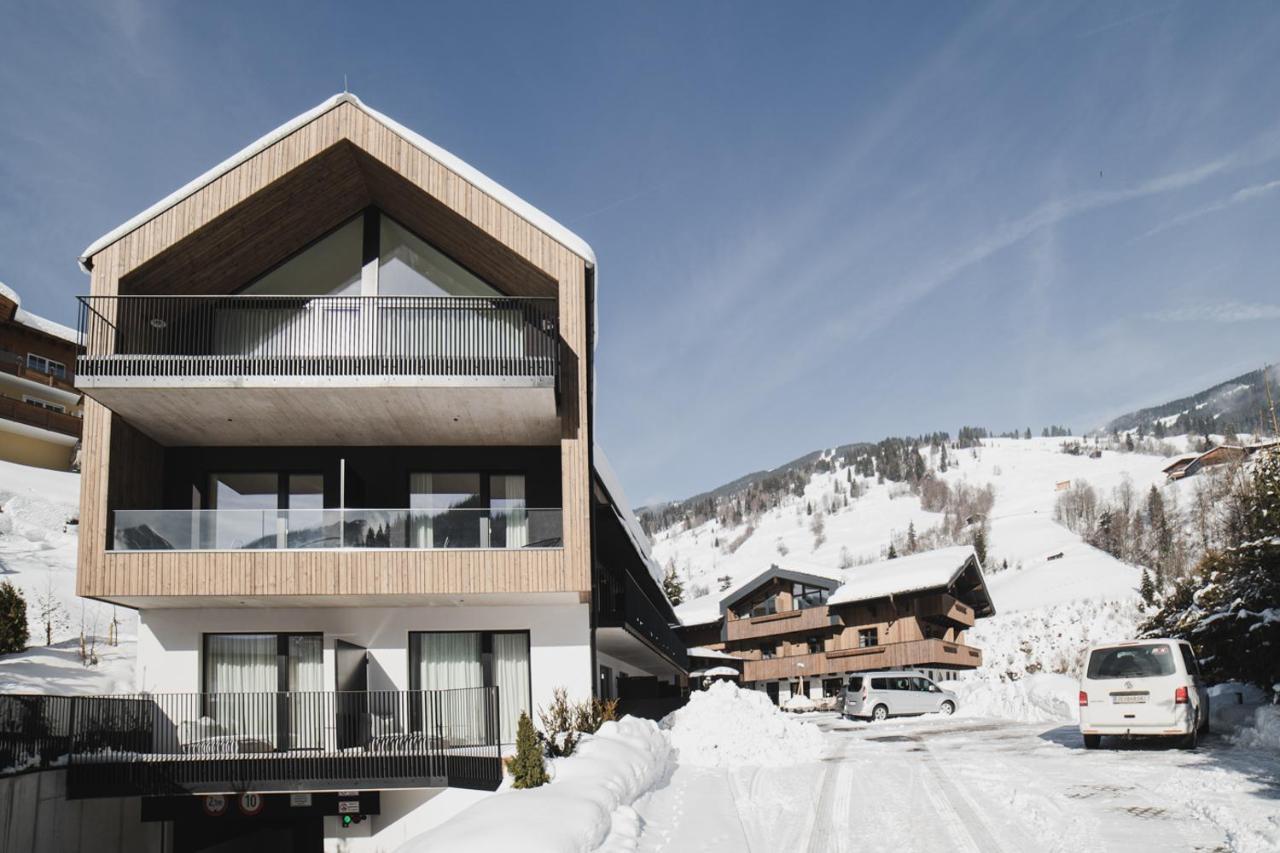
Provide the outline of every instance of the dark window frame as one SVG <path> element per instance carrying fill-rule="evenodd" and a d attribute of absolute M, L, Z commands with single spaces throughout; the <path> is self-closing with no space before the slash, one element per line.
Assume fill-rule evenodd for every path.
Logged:
<path fill-rule="evenodd" d="M 858 629 L 858 640 L 859 644 L 858 648 L 871 648 L 879 646 L 879 632 L 878 627 L 872 627 Z M 866 641 L 870 638 L 870 642 Z"/>
<path fill-rule="evenodd" d="M 446 630 L 432 629 L 408 630 L 406 640 L 408 679 L 409 689 L 413 692 L 424 691 L 418 671 L 414 639 L 414 635 L 433 634 L 480 634 L 481 653 L 482 687 L 495 687 L 494 675 L 493 636 L 500 634 L 523 634 L 526 638 L 528 653 L 529 690 L 528 705 L 531 714 L 536 710 L 532 700 L 533 683 L 532 670 L 533 647 L 530 629 L 452 629 Z"/>

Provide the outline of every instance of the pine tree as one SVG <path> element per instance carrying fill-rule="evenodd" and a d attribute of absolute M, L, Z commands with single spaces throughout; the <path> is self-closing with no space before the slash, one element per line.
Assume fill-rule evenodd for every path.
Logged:
<path fill-rule="evenodd" d="M 669 601 L 673 606 L 681 604 L 683 600 L 684 590 L 684 584 L 677 575 L 674 563 L 669 563 L 663 579 L 663 589 Z"/>
<path fill-rule="evenodd" d="M 897 552 L 893 544 L 891 543 L 888 551 L 887 558 L 891 560 L 897 558 L 898 556 Z"/>
<path fill-rule="evenodd" d="M 507 769 L 513 778 L 512 787 L 519 789 L 533 788 L 546 784 L 549 780 L 545 767 L 542 747 L 538 740 L 532 723 L 527 713 L 522 712 L 517 723 L 516 754 L 507 761 Z"/>
<path fill-rule="evenodd" d="M 4 581 L 0 586 L 0 655 L 26 650 L 29 637 L 26 602 L 21 592 L 8 581 Z"/>
<path fill-rule="evenodd" d="M 1271 617 L 1280 599 L 1280 485 L 1280 451 L 1256 456 L 1250 475 L 1249 486 L 1232 512 L 1241 515 L 1241 539 L 1228 548 L 1205 555 L 1192 574 L 1177 582 L 1156 613 L 1140 627 L 1143 636 L 1184 638 L 1195 645 L 1207 678 L 1211 681 L 1242 680 L 1268 689 L 1280 679 L 1280 660 L 1274 650 L 1280 647 L 1280 622 Z"/>
<path fill-rule="evenodd" d="M 985 566 L 987 559 L 987 548 L 986 537 L 983 528 L 979 526 L 973 535 L 972 544 L 978 560 L 980 567 Z"/>
<path fill-rule="evenodd" d="M 907 549 L 908 553 L 914 553 L 918 548 L 918 543 L 916 533 L 914 526 L 914 522 L 910 522 L 907 534 Z"/>
<path fill-rule="evenodd" d="M 1155 598 L 1155 589 L 1151 577 L 1146 568 L 1143 568 L 1141 575 L 1140 588 L 1140 594 L 1144 603 L 1148 605 L 1153 605 Z"/>

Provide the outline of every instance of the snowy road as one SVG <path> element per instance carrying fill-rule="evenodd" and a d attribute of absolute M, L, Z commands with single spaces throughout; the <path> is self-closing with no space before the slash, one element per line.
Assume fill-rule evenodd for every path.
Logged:
<path fill-rule="evenodd" d="M 742 768 L 729 771 L 681 767 L 664 787 L 636 806 L 645 821 L 641 851 L 920 851 L 1065 851 L 1280 851 L 1280 755 L 1241 749 L 1216 736 L 1195 753 L 1142 744 L 1086 753 L 1074 727 L 961 718 L 905 720 L 873 725 L 824 720 L 833 748 L 825 761 L 784 768 Z"/>

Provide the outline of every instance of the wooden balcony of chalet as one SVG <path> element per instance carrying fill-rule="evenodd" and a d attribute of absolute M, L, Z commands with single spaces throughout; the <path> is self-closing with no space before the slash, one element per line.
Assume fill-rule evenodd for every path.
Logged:
<path fill-rule="evenodd" d="M 747 660 L 744 665 L 743 681 L 764 681 L 878 670 L 898 669 L 907 667 L 970 668 L 981 666 L 983 653 L 978 649 L 961 644 L 937 639 L 928 639 L 874 646 Z"/>

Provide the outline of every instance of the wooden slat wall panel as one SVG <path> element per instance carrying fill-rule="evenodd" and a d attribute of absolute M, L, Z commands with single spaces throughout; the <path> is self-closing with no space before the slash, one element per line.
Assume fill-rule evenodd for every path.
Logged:
<path fill-rule="evenodd" d="M 158 287 L 161 253 L 197 233 L 299 167 L 346 139 L 356 145 L 364 176 L 406 216 L 435 214 L 434 228 L 448 228 L 464 220 L 485 237 L 473 239 L 473 264 L 500 266 L 520 286 L 532 289 L 554 282 L 568 370 L 563 382 L 562 481 L 564 548 L 533 551 L 399 551 L 195 553 L 111 553 L 106 551 L 111 413 L 91 400 L 86 405 L 78 592 L 91 597 L 134 600 L 148 596 L 423 595 L 528 592 L 590 592 L 588 509 L 589 489 L 585 366 L 587 335 L 585 260 L 350 104 L 340 104 L 93 256 L 92 295 L 118 295 L 121 279 L 136 271 L 147 274 L 129 282 L 148 281 Z M 429 204 L 397 190 L 391 176 L 400 176 L 436 200 Z"/>

